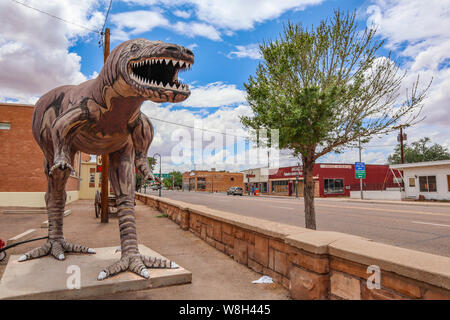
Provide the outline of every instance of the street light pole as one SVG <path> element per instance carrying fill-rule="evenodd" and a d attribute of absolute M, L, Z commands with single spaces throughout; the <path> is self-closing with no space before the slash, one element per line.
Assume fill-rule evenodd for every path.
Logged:
<path fill-rule="evenodd" d="M 155 153 L 153 156 L 154 159 L 157 156 L 159 156 L 159 177 L 160 181 L 159 186 L 159 197 L 161 197 L 162 181 L 161 164 L 162 160 L 161 159 L 161 155 L 159 153 Z"/>
<path fill-rule="evenodd" d="M 360 180 L 360 198 L 363 199 L 363 182 L 361 177 Z M 359 146 L 359 162 L 363 161 L 361 159 L 361 144 L 360 137 L 358 138 Z"/>

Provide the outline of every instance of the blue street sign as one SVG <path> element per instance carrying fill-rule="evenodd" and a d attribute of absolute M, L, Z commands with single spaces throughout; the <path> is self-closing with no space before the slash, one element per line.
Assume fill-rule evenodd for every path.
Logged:
<path fill-rule="evenodd" d="M 365 163 L 363 162 L 355 162 L 355 170 L 358 171 L 365 171 Z"/>

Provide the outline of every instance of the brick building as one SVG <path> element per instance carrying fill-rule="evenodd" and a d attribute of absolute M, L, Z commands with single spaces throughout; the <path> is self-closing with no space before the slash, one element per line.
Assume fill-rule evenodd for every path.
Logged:
<path fill-rule="evenodd" d="M 221 192 L 225 192 L 231 187 L 244 187 L 243 178 L 243 173 L 236 173 L 225 171 L 199 171 L 195 170 L 193 171 L 183 173 L 182 178 L 183 186 L 183 190 L 190 191 Z"/>
<path fill-rule="evenodd" d="M 0 157 L 0 174 L 2 183 L 0 185 L 0 206 L 45 207 L 44 195 L 47 188 L 47 181 L 43 169 L 44 157 L 32 134 L 32 117 L 34 106 L 32 105 L 5 103 L 0 103 L 0 149 L 2 153 L 2 157 Z M 90 159 L 89 155 L 78 153 L 75 158 L 73 166 L 76 171 L 70 176 L 66 186 L 67 196 L 67 202 L 78 200 L 79 180 L 79 175 L 81 162 Z"/>
<path fill-rule="evenodd" d="M 354 164 L 316 163 L 313 169 L 313 178 L 315 185 L 314 189 L 316 197 L 325 197 L 350 196 L 350 190 L 360 190 L 360 183 L 359 179 L 355 179 L 355 173 Z M 302 166 L 287 167 L 269 170 L 269 185 L 268 190 L 271 195 L 296 196 L 296 189 L 297 187 L 299 196 L 303 196 L 303 186 L 304 180 Z M 381 190 L 391 187 L 399 187 L 394 181 L 394 177 L 388 165 L 380 165 L 366 164 L 366 179 L 363 179 L 363 190 Z"/>

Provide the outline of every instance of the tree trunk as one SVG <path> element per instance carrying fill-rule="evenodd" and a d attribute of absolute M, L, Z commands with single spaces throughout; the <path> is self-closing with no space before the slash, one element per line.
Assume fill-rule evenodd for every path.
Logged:
<path fill-rule="evenodd" d="M 305 227 L 311 229 L 316 229 L 316 223 L 314 201 L 314 191 L 313 170 L 315 161 L 310 155 L 306 157 L 302 157 L 303 166 L 304 184 L 304 195 L 305 217 Z"/>

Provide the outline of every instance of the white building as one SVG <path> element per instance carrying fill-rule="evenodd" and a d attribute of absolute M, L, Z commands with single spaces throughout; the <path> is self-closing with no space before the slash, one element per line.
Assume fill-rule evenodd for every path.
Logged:
<path fill-rule="evenodd" d="M 266 166 L 262 168 L 248 169 L 242 171 L 243 175 L 245 190 L 243 191 L 248 192 L 248 188 L 250 185 L 250 192 L 254 186 L 254 188 L 258 188 L 259 193 L 267 193 L 268 191 L 269 170 Z"/>
<path fill-rule="evenodd" d="M 391 165 L 389 168 L 403 170 L 403 175 L 405 187 L 405 197 L 418 199 L 420 195 L 426 199 L 446 200 L 450 200 L 450 160 L 443 160 L 437 161 Z"/>

